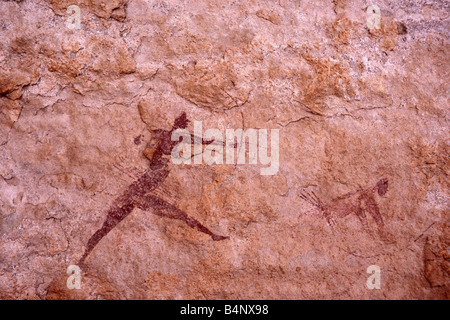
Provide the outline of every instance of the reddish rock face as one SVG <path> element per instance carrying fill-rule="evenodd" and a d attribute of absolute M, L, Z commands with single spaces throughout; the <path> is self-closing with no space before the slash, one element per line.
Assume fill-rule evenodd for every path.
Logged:
<path fill-rule="evenodd" d="M 448 8 L 440 1 L 376 1 L 378 9 L 368 10 L 366 1 L 163 1 L 63 1 L 0 1 L 0 53 L 0 299 L 426 299 L 450 299 L 449 165 L 448 88 L 449 60 Z M 203 132 L 216 128 L 224 138 L 226 129 L 279 130 L 279 170 L 273 175 L 261 176 L 262 162 L 250 166 L 250 138 L 234 143 L 234 152 L 246 155 L 246 164 L 175 164 L 170 158 L 176 142 L 170 138 L 178 127 L 194 134 L 194 121 L 202 121 Z M 69 265 L 81 266 L 81 289 L 70 289 L 67 285 Z M 371 265 L 381 272 L 380 288 L 370 289 L 367 285 Z M 200 149 L 192 149 L 192 157 L 215 145 L 192 135 L 191 142 L 200 139 Z"/>

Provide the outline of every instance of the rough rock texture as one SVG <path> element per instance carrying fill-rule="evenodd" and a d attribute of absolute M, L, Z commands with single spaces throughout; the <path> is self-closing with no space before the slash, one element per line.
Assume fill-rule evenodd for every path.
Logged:
<path fill-rule="evenodd" d="M 246 1 L 116 0 L 112 1 L 42 0 L 0 1 L 0 299 L 103 299 L 126 298 L 153 299 L 394 299 L 450 299 L 449 138 L 449 2 L 441 0 L 386 0 Z M 147 144 L 158 129 L 170 130 L 174 121 L 184 111 L 190 120 L 203 121 L 203 128 L 280 129 L 280 169 L 274 176 L 260 176 L 260 165 L 169 165 L 169 175 L 153 194 L 169 202 L 216 233 L 231 237 L 220 242 L 182 222 L 136 208 L 99 242 L 82 266 L 81 289 L 67 289 L 67 266 L 77 264 L 94 232 L 102 226 L 112 202 L 150 165 Z M 368 29 L 366 8 L 373 3 L 381 7 L 381 29 Z M 381 268 L 381 289 L 369 290 L 366 286 L 370 264 Z M 81 29 L 68 29 L 69 5 L 78 5 L 81 12 Z"/>

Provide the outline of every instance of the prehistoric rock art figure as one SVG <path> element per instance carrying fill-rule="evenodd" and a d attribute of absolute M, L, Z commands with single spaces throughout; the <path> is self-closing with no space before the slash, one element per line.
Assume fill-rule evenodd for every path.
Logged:
<path fill-rule="evenodd" d="M 187 215 L 184 211 L 180 210 L 173 205 L 154 195 L 148 193 L 158 188 L 168 176 L 169 172 L 168 164 L 170 160 L 164 155 L 170 155 L 173 149 L 180 141 L 171 141 L 172 132 L 178 129 L 185 129 L 189 121 L 183 112 L 174 122 L 173 128 L 169 131 L 157 129 L 153 131 L 153 135 L 144 153 L 151 161 L 150 168 L 128 187 L 125 192 L 114 201 L 107 214 L 106 220 L 101 228 L 95 232 L 89 240 L 84 253 L 80 260 L 78 265 L 82 266 L 88 256 L 99 242 L 104 237 L 119 223 L 131 213 L 134 208 L 138 208 L 145 211 L 152 209 L 154 214 L 159 216 L 183 221 L 190 227 L 207 234 L 215 241 L 229 239 L 229 237 L 215 234 L 195 219 Z M 197 139 L 202 139 L 197 137 L 191 136 L 192 143 Z M 211 144 L 214 140 L 206 142 L 202 140 L 202 144 Z"/>
<path fill-rule="evenodd" d="M 342 218 L 350 214 L 355 214 L 359 219 L 365 230 L 369 231 L 366 213 L 367 211 L 374 219 L 378 226 L 382 226 L 384 223 L 374 196 L 376 192 L 381 196 L 385 195 L 388 188 L 388 179 L 382 178 L 373 188 L 360 189 L 354 192 L 349 193 L 332 200 L 331 204 L 326 204 L 320 200 L 314 192 L 304 192 L 300 194 L 301 198 L 315 206 L 322 214 L 330 225 L 334 224 L 334 220 L 338 218 Z"/>

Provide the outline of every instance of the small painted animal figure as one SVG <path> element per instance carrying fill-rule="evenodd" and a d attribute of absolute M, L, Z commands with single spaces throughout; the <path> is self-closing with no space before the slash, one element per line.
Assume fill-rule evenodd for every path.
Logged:
<path fill-rule="evenodd" d="M 170 173 L 168 165 L 170 158 L 164 157 L 171 154 L 172 150 L 180 141 L 171 141 L 172 133 L 177 129 L 185 129 L 189 122 L 184 111 L 180 116 L 175 119 L 173 127 L 170 131 L 158 129 L 153 131 L 153 135 L 144 153 L 151 160 L 149 168 L 135 181 L 126 189 L 122 195 L 115 199 L 108 211 L 106 219 L 101 228 L 96 231 L 91 237 L 88 242 L 84 253 L 79 262 L 78 266 L 83 266 L 86 259 L 100 241 L 104 237 L 136 208 L 146 211 L 151 210 L 155 214 L 162 217 L 183 221 L 190 227 L 209 235 L 215 241 L 229 239 L 229 237 L 215 234 L 195 219 L 191 217 L 183 211 L 157 196 L 149 194 L 152 190 L 158 189 Z M 192 135 L 191 138 L 193 144 L 195 139 L 203 139 Z M 202 141 L 202 144 L 210 144 L 215 141 Z"/>
<path fill-rule="evenodd" d="M 331 204 L 327 204 L 319 199 L 319 198 L 313 191 L 309 192 L 304 191 L 299 195 L 302 199 L 310 203 L 319 210 L 330 225 L 335 224 L 335 219 L 344 217 L 351 214 L 355 214 L 359 219 L 365 230 L 369 231 L 366 212 L 370 214 L 374 219 L 378 226 L 384 225 L 383 219 L 380 213 L 379 208 L 374 196 L 377 192 L 379 196 L 383 196 L 387 193 L 388 185 L 388 180 L 384 177 L 373 187 L 364 189 L 360 189 L 354 192 L 348 193 L 331 201 Z"/>

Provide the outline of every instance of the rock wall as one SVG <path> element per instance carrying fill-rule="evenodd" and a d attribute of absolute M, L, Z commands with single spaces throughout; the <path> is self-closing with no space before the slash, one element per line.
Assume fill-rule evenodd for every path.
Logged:
<path fill-rule="evenodd" d="M 334 0 L 251 0 L 247 1 L 113 0 L 45 0 L 2 1 L 0 7 L 0 299 L 444 299 L 450 298 L 449 141 L 449 3 L 441 0 L 396 1 Z M 279 169 L 274 175 L 260 175 L 261 164 L 176 164 L 166 160 L 164 177 L 139 198 L 121 196 L 144 174 L 154 174 L 155 149 L 165 160 L 171 157 L 156 146 L 184 111 L 189 121 L 187 129 L 193 133 L 195 121 L 202 121 L 203 129 L 279 129 Z M 93 235 L 110 218 L 118 223 L 96 244 L 81 266 L 81 289 L 67 288 L 67 266 L 78 264 Z M 381 288 L 369 290 L 367 267 L 379 266 Z M 375 4 L 380 8 L 380 28 L 370 24 L 368 6 Z M 194 220 L 215 234 L 230 237 L 220 241 L 195 227 Z M 129 204 L 131 212 L 118 218 L 112 218 L 113 207 L 125 210 Z M 76 28 L 76 11 L 66 9 L 73 5 L 79 8 L 80 25 Z"/>

